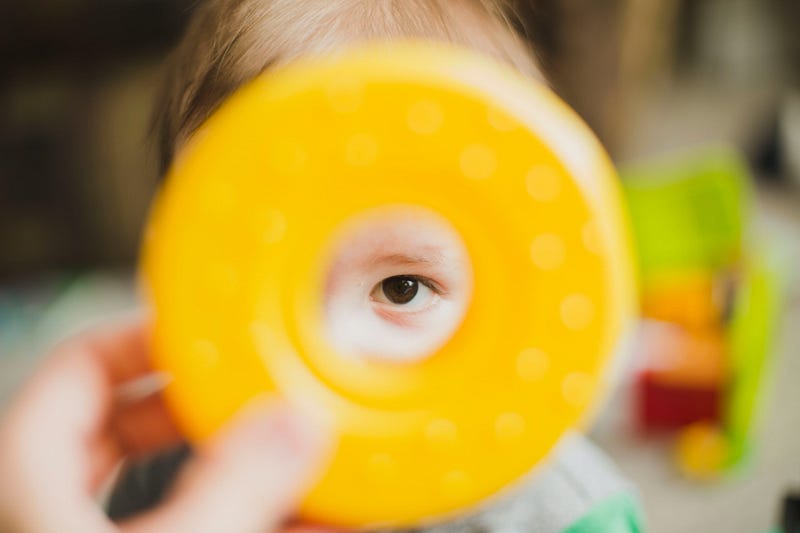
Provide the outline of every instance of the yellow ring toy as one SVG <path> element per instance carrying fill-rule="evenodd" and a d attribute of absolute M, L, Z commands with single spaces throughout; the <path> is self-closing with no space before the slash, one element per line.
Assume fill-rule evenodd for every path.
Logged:
<path fill-rule="evenodd" d="M 268 390 L 326 410 L 338 429 L 339 445 L 330 467 L 303 503 L 301 513 L 313 520 L 342 526 L 408 526 L 442 519 L 470 507 L 520 479 L 544 458 L 565 430 L 579 424 L 604 388 L 604 370 L 631 313 L 633 297 L 627 238 L 612 165 L 588 129 L 550 90 L 480 56 L 434 44 L 372 46 L 330 58 L 305 60 L 263 76 L 236 92 L 202 128 L 174 165 L 153 210 L 144 248 L 143 273 L 157 315 L 154 336 L 155 365 L 175 376 L 166 398 L 190 438 L 203 440 L 255 395 Z M 432 357 L 407 365 L 341 357 L 324 341 L 320 302 L 327 249 L 335 229 L 368 210 L 389 205 L 420 206 L 444 216 L 461 235 L 473 267 L 472 301 L 457 331 Z"/>

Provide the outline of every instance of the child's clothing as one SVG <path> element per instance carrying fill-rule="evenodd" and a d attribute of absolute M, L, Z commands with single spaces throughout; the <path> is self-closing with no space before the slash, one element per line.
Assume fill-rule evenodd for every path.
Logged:
<path fill-rule="evenodd" d="M 586 438 L 573 432 L 562 439 L 549 461 L 535 472 L 520 488 L 472 516 L 456 520 L 447 524 L 426 529 L 425 533 L 639 533 L 642 529 L 638 502 L 633 486 L 623 478 L 610 460 Z"/>
<path fill-rule="evenodd" d="M 538 469 L 522 486 L 499 498 L 474 514 L 442 525 L 414 530 L 421 533 L 638 533 L 642 530 L 639 506 L 632 485 L 623 478 L 609 459 L 582 435 L 570 434 L 562 439 L 549 462 Z M 190 455 L 187 449 L 181 449 L 130 469 L 115 490 L 110 501 L 109 513 L 112 518 L 118 519 L 143 511 L 159 502 L 182 464 Z"/>

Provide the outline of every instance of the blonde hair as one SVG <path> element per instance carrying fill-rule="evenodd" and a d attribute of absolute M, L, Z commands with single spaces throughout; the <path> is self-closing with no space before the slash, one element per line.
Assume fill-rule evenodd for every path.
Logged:
<path fill-rule="evenodd" d="M 206 0 L 196 11 L 181 42 L 169 60 L 166 79 L 156 109 L 154 127 L 157 138 L 162 173 L 168 168 L 176 151 L 232 92 L 268 68 L 287 63 L 301 56 L 326 53 L 358 42 L 415 38 L 448 42 L 488 54 L 533 77 L 541 78 L 537 64 L 530 50 L 514 30 L 510 20 L 511 8 L 501 0 Z"/>

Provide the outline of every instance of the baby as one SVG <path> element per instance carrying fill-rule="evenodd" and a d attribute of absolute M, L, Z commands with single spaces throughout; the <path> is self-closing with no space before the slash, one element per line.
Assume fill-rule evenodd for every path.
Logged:
<path fill-rule="evenodd" d="M 400 363 L 418 361 L 430 355 L 448 339 L 458 326 L 468 306 L 471 294 L 471 268 L 467 253 L 457 233 L 449 224 L 432 213 L 419 208 L 393 207 L 366 214 L 347 226 L 336 241 L 327 275 L 324 302 L 327 331 L 330 342 L 341 355 L 372 358 Z"/>
<path fill-rule="evenodd" d="M 155 114 L 162 172 L 166 170 L 196 130 L 232 92 L 264 71 L 302 57 L 339 52 L 359 43 L 414 39 L 448 42 L 492 57 L 539 81 L 544 80 L 534 56 L 512 28 L 507 7 L 498 0 L 208 0 L 197 9 L 185 35 L 170 61 L 167 79 Z M 399 362 L 412 362 L 428 356 L 444 343 L 457 327 L 470 301 L 471 269 L 461 241 L 445 222 L 425 213 L 401 210 L 364 218 L 345 231 L 335 247 L 326 280 L 324 304 L 329 340 L 341 353 L 355 357 L 372 357 Z M 550 533 L 583 527 L 592 530 L 635 531 L 635 510 L 625 484 L 598 451 L 576 435 L 565 438 L 548 467 L 512 497 L 497 502 L 476 515 L 429 531 L 522 531 Z M 132 469 L 122 480 L 111 499 L 110 514 L 119 518 L 143 510 L 159 501 L 188 451 L 181 450 Z M 605 524 L 591 520 L 595 504 L 616 506 Z"/>

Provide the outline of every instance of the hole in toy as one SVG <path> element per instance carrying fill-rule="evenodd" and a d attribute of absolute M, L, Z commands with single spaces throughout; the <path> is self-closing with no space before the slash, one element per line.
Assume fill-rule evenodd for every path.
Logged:
<path fill-rule="evenodd" d="M 468 307 L 472 290 L 472 268 L 464 244 L 456 230 L 441 216 L 429 210 L 415 207 L 393 207 L 368 212 L 347 223 L 339 233 L 324 280 L 324 319 L 327 336 L 334 348 L 343 355 L 392 362 L 416 362 L 428 357 L 444 345 L 458 328 Z"/>

